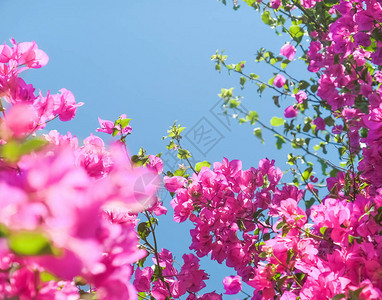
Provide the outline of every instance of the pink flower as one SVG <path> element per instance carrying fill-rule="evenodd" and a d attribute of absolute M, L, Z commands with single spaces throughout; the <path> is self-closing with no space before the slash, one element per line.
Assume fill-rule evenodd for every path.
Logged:
<path fill-rule="evenodd" d="M 53 280 L 47 282 L 43 284 L 39 290 L 38 295 L 38 299 L 41 300 L 49 300 L 54 299 L 61 300 L 65 299 L 70 300 L 74 300 L 78 299 L 78 289 L 74 283 L 73 281 L 53 281 Z"/>
<path fill-rule="evenodd" d="M 316 129 L 315 129 L 316 131 L 321 130 L 325 130 L 325 123 L 324 119 L 320 118 L 322 117 L 318 117 L 311 122 L 313 123 L 311 124 L 316 125 Z"/>
<path fill-rule="evenodd" d="M 358 26 L 358 30 L 361 31 L 368 31 L 372 30 L 374 24 L 375 18 L 372 11 L 368 10 L 360 10 L 355 16 L 355 21 Z"/>
<path fill-rule="evenodd" d="M 101 128 L 97 128 L 96 130 L 97 132 L 101 132 L 109 134 L 113 134 L 114 124 L 114 122 L 108 120 L 104 120 L 98 117 L 99 125 L 100 123 Z"/>
<path fill-rule="evenodd" d="M 175 176 L 171 177 L 165 176 L 164 179 L 165 187 L 168 191 L 173 193 L 177 193 L 186 186 L 188 181 L 186 178 L 179 176 Z"/>
<path fill-rule="evenodd" d="M 281 201 L 279 210 L 280 210 L 282 218 L 283 217 L 284 217 L 287 223 L 295 225 L 300 228 L 305 224 L 307 219 L 305 211 L 302 209 L 297 205 L 297 201 L 291 198 L 288 198 L 288 199 Z"/>
<path fill-rule="evenodd" d="M 29 134 L 33 133 L 36 128 L 38 119 L 37 114 L 35 110 L 31 105 L 22 104 L 18 104 L 13 106 L 7 114 L 5 121 L 5 126 L 7 130 L 9 130 L 12 135 L 17 138 L 24 137 Z"/>
<path fill-rule="evenodd" d="M 199 260 L 197 257 L 192 254 L 184 254 L 182 257 L 184 261 L 184 265 L 183 265 L 179 274 L 179 285 L 180 293 L 183 294 L 187 291 L 196 293 L 203 289 L 206 285 L 204 281 L 208 279 L 208 275 L 205 271 L 200 269 Z"/>
<path fill-rule="evenodd" d="M 371 54 L 372 62 L 377 65 L 382 65 L 382 43 L 380 42 L 377 43 L 378 46 L 374 53 Z"/>
<path fill-rule="evenodd" d="M 285 56 L 288 60 L 292 61 L 295 55 L 296 51 L 296 50 L 294 46 L 288 43 L 283 46 L 282 46 L 280 50 L 280 54 Z"/>
<path fill-rule="evenodd" d="M 279 0 L 270 0 L 270 7 L 276 10 L 281 6 L 281 1 Z"/>
<path fill-rule="evenodd" d="M 303 103 L 303 101 L 307 99 L 307 95 L 305 91 L 299 91 L 298 93 L 294 95 L 295 98 L 299 104 Z"/>
<path fill-rule="evenodd" d="M 132 132 L 132 127 L 129 125 L 122 127 L 121 122 L 124 120 L 130 121 L 132 119 L 128 119 L 125 114 L 122 114 L 118 119 L 116 122 L 113 122 L 108 120 L 104 120 L 100 118 L 98 118 L 101 128 L 97 128 L 96 131 L 99 132 L 103 132 L 109 134 L 113 134 L 113 136 L 118 135 L 128 135 Z"/>
<path fill-rule="evenodd" d="M 166 285 L 163 281 L 159 279 L 160 280 L 155 281 L 151 292 L 153 296 L 156 300 L 164 300 L 170 296 L 168 289 Z"/>
<path fill-rule="evenodd" d="M 79 107 L 83 105 L 82 101 L 76 104 L 74 96 L 69 90 L 65 89 L 62 89 L 58 92 L 60 92 L 60 100 L 61 104 L 59 108 L 58 109 L 57 114 L 59 114 L 59 119 L 62 121 L 68 121 L 74 118 L 76 111 L 77 107 Z"/>
<path fill-rule="evenodd" d="M 152 170 L 159 174 L 162 173 L 163 169 L 163 162 L 161 158 L 153 155 L 149 155 L 148 158 L 149 160 L 146 166 L 151 170 Z"/>
<path fill-rule="evenodd" d="M 149 211 L 153 213 L 157 216 L 164 215 L 162 214 L 166 215 L 168 210 L 167 209 L 167 208 L 163 206 L 163 202 L 161 202 L 157 200 L 152 206 L 148 208 L 148 212 Z"/>
<path fill-rule="evenodd" d="M 293 105 L 288 107 L 287 107 L 284 112 L 284 116 L 287 118 L 293 118 L 297 116 L 298 111 L 297 107 L 296 109 Z"/>
<path fill-rule="evenodd" d="M 371 40 L 369 35 L 361 31 L 359 31 L 353 36 L 355 44 L 358 45 L 364 46 L 365 47 L 369 47 L 371 44 Z"/>
<path fill-rule="evenodd" d="M 277 74 L 273 81 L 273 85 L 274 85 L 279 88 L 282 88 L 284 85 L 286 81 L 285 77 L 283 75 L 279 74 Z"/>
<path fill-rule="evenodd" d="M 289 291 L 285 291 L 282 295 L 283 296 L 279 299 L 282 300 L 295 300 L 297 298 L 296 294 L 293 293 Z"/>
<path fill-rule="evenodd" d="M 12 57 L 12 47 L 11 49 L 8 45 L 4 44 L 5 45 L 0 45 L 0 63 L 8 63 L 9 61 Z"/>
<path fill-rule="evenodd" d="M 16 54 L 18 64 L 21 65 L 25 64 L 28 68 L 40 68 L 44 66 L 48 63 L 49 59 L 49 58 L 45 52 L 38 48 L 37 44 L 34 42 L 24 42 L 15 45 L 15 56 Z"/>
<path fill-rule="evenodd" d="M 134 286 L 138 292 L 147 292 L 150 290 L 151 284 L 151 278 L 153 274 L 153 270 L 151 267 L 147 267 L 142 270 L 138 267 L 135 272 L 135 279 L 133 283 Z"/>
<path fill-rule="evenodd" d="M 340 134 L 343 130 L 343 126 L 341 125 L 335 125 L 334 127 L 333 125 L 332 132 L 334 134 Z"/>
<path fill-rule="evenodd" d="M 17 78 L 9 83 L 10 92 L 8 97 L 6 97 L 6 101 L 13 103 L 24 103 L 33 104 L 33 103 L 36 98 L 34 94 L 35 89 L 32 84 L 26 84 L 24 80 L 22 78 L 18 77 Z"/>
<path fill-rule="evenodd" d="M 316 1 L 314 0 L 301 0 L 301 4 L 304 5 L 302 6 L 308 9 L 314 7 L 316 3 Z"/>
<path fill-rule="evenodd" d="M 235 294 L 236 294 L 241 291 L 242 287 L 241 278 L 240 276 L 228 276 L 223 279 L 223 282 L 224 288 L 226 291 L 225 293 L 230 295 Z"/>

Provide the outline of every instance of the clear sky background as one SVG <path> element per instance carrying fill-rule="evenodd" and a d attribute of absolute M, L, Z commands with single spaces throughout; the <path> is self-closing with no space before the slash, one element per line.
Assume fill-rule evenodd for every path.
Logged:
<path fill-rule="evenodd" d="M 0 0 L 1 17 L 0 42 L 8 42 L 9 38 L 14 38 L 18 41 L 35 41 L 50 57 L 49 65 L 39 70 L 25 72 L 24 79 L 45 93 L 49 89 L 53 94 L 62 88 L 70 89 L 78 100 L 86 103 L 79 109 L 75 119 L 67 123 L 54 122 L 46 129 L 57 129 L 64 134 L 69 130 L 81 140 L 93 133 L 98 126 L 97 117 L 114 120 L 122 113 L 133 119 L 131 123 L 133 131 L 127 142 L 130 150 L 133 155 L 142 146 L 150 153 L 166 152 L 165 143 L 161 138 L 172 123 L 176 120 L 189 129 L 195 128 L 211 130 L 210 140 L 202 141 L 195 138 L 190 131 L 183 145 L 193 153 L 196 160 L 221 161 L 223 157 L 242 160 L 245 167 L 257 166 L 260 159 L 266 157 L 275 159 L 281 169 L 286 169 L 285 160 L 287 152 L 276 150 L 271 135 L 264 133 L 266 142 L 263 146 L 252 134 L 253 128 L 246 124 L 239 126 L 236 122 L 217 115 L 220 89 L 234 87 L 237 94 L 245 97 L 244 106 L 258 111 L 264 121 L 275 115 L 281 117 L 284 112 L 274 106 L 270 93 L 259 99 L 254 84 L 249 83 L 242 92 L 238 83 L 240 77 L 234 74 L 230 76 L 224 71 L 219 75 L 210 59 L 217 49 L 225 49 L 231 63 L 247 60 L 245 71 L 269 75 L 272 71 L 264 65 L 253 63 L 257 49 L 264 47 L 277 53 L 286 40 L 276 36 L 272 30 L 261 22 L 259 15 L 244 4 L 237 12 L 215 0 L 168 0 L 164 1 L 144 0 L 96 0 Z M 168 217 L 160 218 L 159 245 L 170 250 L 180 259 L 182 253 L 189 252 L 190 238 L 188 232 L 190 225 L 171 223 L 172 211 L 167 197 L 165 204 L 169 209 Z M 223 276 L 234 275 L 215 262 L 211 263 L 204 259 L 203 265 L 212 276 L 207 285 L 209 291 L 223 292 L 222 283 Z M 175 167 L 176 162 L 166 155 L 167 169 Z M 294 103 L 291 99 L 282 105 L 286 106 Z M 106 139 L 106 134 L 96 134 Z M 225 295 L 223 299 L 232 299 Z M 238 299 L 245 297 L 239 294 Z"/>

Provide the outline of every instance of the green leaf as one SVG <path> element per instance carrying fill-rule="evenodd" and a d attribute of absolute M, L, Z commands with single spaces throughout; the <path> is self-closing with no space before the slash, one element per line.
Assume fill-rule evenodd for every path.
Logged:
<path fill-rule="evenodd" d="M 238 73 L 242 72 L 242 66 L 244 66 L 246 62 L 247 61 L 243 61 L 239 62 L 239 63 L 235 65 L 235 71 L 240 72 Z"/>
<path fill-rule="evenodd" d="M 271 14 L 270 12 L 266 10 L 266 11 L 263 12 L 261 16 L 262 21 L 266 24 L 269 24 L 271 19 Z"/>
<path fill-rule="evenodd" d="M 177 157 L 180 159 L 186 159 L 191 157 L 191 155 L 188 150 L 184 149 L 178 149 L 178 152 Z"/>
<path fill-rule="evenodd" d="M 345 294 L 341 293 L 343 294 L 338 294 L 334 296 L 331 300 L 335 300 L 346 299 L 346 298 Z"/>
<path fill-rule="evenodd" d="M 259 254 L 259 258 L 265 258 L 269 255 L 265 252 L 262 252 Z"/>
<path fill-rule="evenodd" d="M 328 227 L 322 227 L 320 228 L 320 232 L 323 236 L 324 235 L 327 228 Z"/>
<path fill-rule="evenodd" d="M 14 141 L 11 141 L 1 147 L 1 156 L 5 158 L 5 160 L 9 161 L 10 162 L 17 162 L 20 158 L 22 156 L 20 147 L 18 143 Z"/>
<path fill-rule="evenodd" d="M 145 240 L 149 235 L 151 232 L 148 222 L 142 222 L 138 225 L 137 230 L 137 232 L 141 239 Z"/>
<path fill-rule="evenodd" d="M 299 26 L 296 25 L 292 25 L 289 29 L 290 36 L 295 40 L 300 40 L 304 34 L 304 30 Z"/>
<path fill-rule="evenodd" d="M 361 294 L 362 290 L 366 287 L 366 285 L 354 291 L 350 290 L 349 292 L 349 296 L 351 296 L 347 299 L 352 300 L 359 300 L 360 292 Z"/>
<path fill-rule="evenodd" d="M 246 227 L 243 221 L 239 219 L 237 221 L 237 225 L 238 225 L 240 230 L 243 231 L 247 230 L 246 229 Z"/>
<path fill-rule="evenodd" d="M 8 236 L 10 231 L 9 230 L 4 224 L 0 223 L 0 238 L 3 238 Z"/>
<path fill-rule="evenodd" d="M 312 173 L 313 168 L 311 167 L 307 168 L 302 174 L 301 177 L 302 181 L 308 181 Z"/>
<path fill-rule="evenodd" d="M 250 111 L 247 116 L 248 117 L 246 117 L 248 121 L 249 121 L 251 125 L 255 124 L 259 119 L 259 116 L 257 112 L 255 111 Z"/>
<path fill-rule="evenodd" d="M 16 141 L 10 141 L 6 144 L 1 147 L 1 156 L 5 158 L 7 161 L 12 162 L 16 162 L 24 155 L 30 154 L 32 152 L 41 150 L 44 146 L 48 144 L 48 142 L 47 141 L 40 138 L 33 138 L 27 140 L 22 143 L 21 144 Z"/>
<path fill-rule="evenodd" d="M 255 79 L 259 78 L 259 75 L 252 73 L 250 73 L 250 78 L 254 80 Z"/>
<path fill-rule="evenodd" d="M 316 201 L 316 199 L 312 197 L 311 199 L 305 202 L 306 206 L 306 209 L 310 209 L 312 206 Z"/>
<path fill-rule="evenodd" d="M 288 59 L 286 59 L 282 61 L 281 66 L 282 69 L 285 69 L 290 62 Z"/>
<path fill-rule="evenodd" d="M 349 244 L 352 244 L 354 240 L 354 236 L 353 236 L 349 234 L 348 238 Z"/>
<path fill-rule="evenodd" d="M 176 176 L 183 176 L 185 174 L 186 170 L 185 168 L 180 168 L 176 170 L 173 175 Z"/>
<path fill-rule="evenodd" d="M 229 100 L 229 108 L 235 108 L 239 106 L 241 102 L 242 101 L 238 101 L 237 99 L 238 98 Z"/>
<path fill-rule="evenodd" d="M 260 139 L 263 144 L 264 142 L 264 138 L 263 140 L 261 128 L 255 128 L 253 132 L 256 137 Z"/>
<path fill-rule="evenodd" d="M 195 165 L 195 169 L 197 172 L 201 172 L 199 171 L 203 168 L 201 167 L 204 167 L 210 168 L 211 165 L 212 164 L 206 161 L 202 161 L 204 162 L 200 162 Z"/>
<path fill-rule="evenodd" d="M 57 280 L 58 282 L 58 278 L 51 273 L 50 273 L 46 271 L 42 271 L 44 272 L 40 272 L 40 278 L 42 282 L 46 282 L 54 280 Z"/>
<path fill-rule="evenodd" d="M 247 79 L 245 77 L 241 76 L 240 79 L 240 85 L 244 86 L 245 82 L 246 84 Z"/>
<path fill-rule="evenodd" d="M 282 144 L 286 143 L 286 141 L 284 137 L 278 134 L 273 135 L 276 137 L 276 145 L 277 149 L 281 149 L 282 148 Z"/>
<path fill-rule="evenodd" d="M 43 233 L 35 231 L 18 231 L 11 233 L 8 239 L 10 249 L 15 253 L 19 255 L 26 256 L 35 256 L 40 255 L 53 254 L 52 248 L 49 240 Z"/>
<path fill-rule="evenodd" d="M 308 88 L 310 85 L 307 81 L 303 80 L 301 80 L 298 85 L 298 88 L 301 90 Z"/>
<path fill-rule="evenodd" d="M 283 118 L 276 117 L 272 117 L 271 121 L 270 119 L 270 124 L 275 127 L 277 127 L 283 125 L 284 125 L 285 121 Z"/>
<path fill-rule="evenodd" d="M 266 88 L 267 87 L 265 83 L 261 83 L 263 84 L 259 84 L 259 85 L 258 91 L 261 95 L 262 93 Z"/>
<path fill-rule="evenodd" d="M 286 223 L 285 222 L 281 222 L 277 224 L 276 229 L 280 229 L 284 227 Z"/>
<path fill-rule="evenodd" d="M 293 249 L 291 249 L 287 251 L 287 260 L 286 262 L 288 266 L 290 262 L 294 255 L 294 253 Z"/>
<path fill-rule="evenodd" d="M 328 7 L 332 7 L 337 4 L 339 4 L 339 1 L 337 0 L 324 0 L 325 5 Z"/>
<path fill-rule="evenodd" d="M 121 119 L 119 123 L 120 123 L 121 128 L 123 128 L 123 129 L 127 127 L 132 119 L 127 118 L 125 119 Z"/>
<path fill-rule="evenodd" d="M 274 102 L 274 104 L 278 107 L 280 107 L 279 100 L 279 96 L 275 95 L 273 96 L 272 97 L 272 98 Z"/>
<path fill-rule="evenodd" d="M 48 142 L 39 138 L 34 138 L 26 141 L 21 145 L 21 153 L 22 151 L 23 155 L 28 154 L 34 151 L 38 151 L 48 144 Z"/>
<path fill-rule="evenodd" d="M 263 240 L 266 241 L 270 239 L 271 238 L 270 233 L 264 233 L 263 236 Z"/>
<path fill-rule="evenodd" d="M 113 132 L 112 135 L 113 137 L 117 136 L 120 131 L 116 128 L 113 128 Z"/>

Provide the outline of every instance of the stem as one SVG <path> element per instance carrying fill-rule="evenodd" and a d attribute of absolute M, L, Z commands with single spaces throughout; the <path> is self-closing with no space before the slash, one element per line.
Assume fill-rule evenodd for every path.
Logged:
<path fill-rule="evenodd" d="M 301 289 L 302 287 L 302 286 L 297 277 L 294 273 L 289 267 L 284 265 L 272 252 L 273 257 L 276 258 L 276 259 L 282 267 L 283 266 L 286 270 L 288 270 L 296 283 Z"/>
<path fill-rule="evenodd" d="M 189 166 L 195 174 L 199 174 L 198 173 L 194 168 L 188 158 L 187 157 L 185 158 L 187 162 L 189 165 Z M 177 145 L 180 149 L 185 150 L 187 149 L 182 148 L 181 144 L 180 143 L 180 138 L 178 137 L 177 136 L 176 140 L 178 143 L 178 145 Z"/>
<path fill-rule="evenodd" d="M 304 177 L 303 178 L 302 173 L 298 166 L 297 162 L 297 160 L 295 165 L 301 177 L 306 185 L 306 186 L 308 189 L 314 196 L 319 202 L 320 203 L 322 203 L 322 201 L 314 190 L 310 188 L 308 183 Z"/>
<path fill-rule="evenodd" d="M 324 161 L 325 162 L 332 167 L 340 171 L 345 171 L 347 170 L 338 166 L 337 166 L 328 160 L 323 158 L 316 154 L 311 152 L 308 148 L 305 148 L 301 146 L 300 149 L 304 150 L 306 153 L 315 157 L 320 160 Z M 264 128 L 272 132 L 281 136 L 286 140 L 291 143 L 292 143 L 292 140 L 287 137 L 286 136 L 281 134 L 274 129 L 266 125 L 262 122 L 260 120 L 256 121 Z"/>
<path fill-rule="evenodd" d="M 0 100 L 0 110 L 3 114 L 4 118 L 6 117 L 5 110 L 5 108 L 3 107 L 1 99 Z"/>
<path fill-rule="evenodd" d="M 160 263 L 159 259 L 157 242 L 153 225 L 152 226 L 151 218 L 148 212 L 146 210 L 144 213 L 147 219 L 152 233 L 154 244 L 154 254 L 155 254 L 157 269 L 158 267 L 159 276 L 161 279 L 165 284 L 166 285 L 169 292 L 171 298 L 171 292 L 170 287 L 168 283 L 163 276 L 161 266 L 160 268 Z"/>

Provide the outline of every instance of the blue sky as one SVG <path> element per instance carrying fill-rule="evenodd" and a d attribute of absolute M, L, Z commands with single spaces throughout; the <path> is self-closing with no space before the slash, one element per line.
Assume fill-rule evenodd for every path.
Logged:
<path fill-rule="evenodd" d="M 275 107 L 269 93 L 260 99 L 256 93 L 256 86 L 250 83 L 242 92 L 238 84 L 239 77 L 235 75 L 228 76 L 226 72 L 218 73 L 210 59 L 217 49 L 225 49 L 232 64 L 247 59 L 246 71 L 269 75 L 270 70 L 262 65 L 253 63 L 255 53 L 262 46 L 278 53 L 285 40 L 276 36 L 271 29 L 262 23 L 258 14 L 248 7 L 243 7 L 237 11 L 214 0 L 171 0 L 163 1 L 143 0 L 135 1 L 110 0 L 106 1 L 74 0 L 1 0 L 0 7 L 2 14 L 2 25 L 0 29 L 0 42 L 6 42 L 11 38 L 21 41 L 35 41 L 50 57 L 50 63 L 42 69 L 28 71 L 24 76 L 25 80 L 44 92 L 49 90 L 53 93 L 64 87 L 72 91 L 78 101 L 82 101 L 86 104 L 79 109 L 75 119 L 67 123 L 55 122 L 47 129 L 57 129 L 62 133 L 70 131 L 81 139 L 86 137 L 98 127 L 97 117 L 114 120 L 123 112 L 132 119 L 133 134 L 128 138 L 128 148 L 135 154 L 141 146 L 153 154 L 166 151 L 165 144 L 161 139 L 170 125 L 176 120 L 189 129 L 201 126 L 212 131 L 215 139 L 205 145 L 195 140 L 190 133 L 184 143 L 198 160 L 221 161 L 224 156 L 230 159 L 242 159 L 245 167 L 257 166 L 260 159 L 266 157 L 276 159 L 280 168 L 285 169 L 285 151 L 276 150 L 272 136 L 264 133 L 267 142 L 263 145 L 253 136 L 251 127 L 246 125 L 239 126 L 233 121 L 229 124 L 222 118 L 216 117 L 216 106 L 221 88 L 235 87 L 236 93 L 245 97 L 244 105 L 249 109 L 257 110 L 264 121 L 274 115 L 282 116 L 283 112 Z M 170 211 L 168 218 L 160 218 L 159 245 L 169 249 L 179 257 L 186 251 L 191 240 L 186 232 L 190 227 L 186 224 L 175 225 L 170 221 L 172 213 L 167 197 L 166 204 Z M 225 275 L 234 275 L 215 263 L 206 263 L 207 270 L 211 275 L 208 291 L 217 290 L 222 292 L 221 281 Z M 291 100 L 283 105 L 292 105 Z"/>

